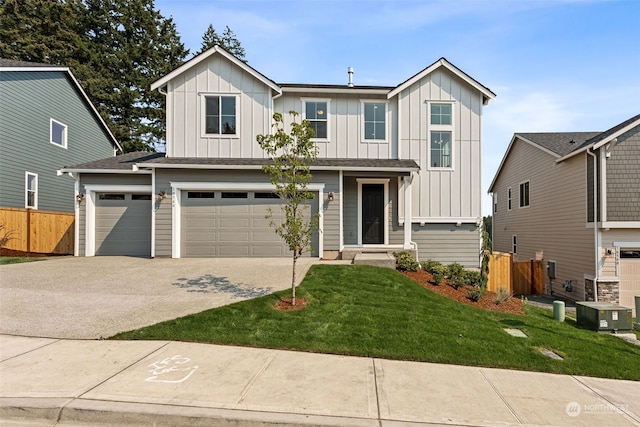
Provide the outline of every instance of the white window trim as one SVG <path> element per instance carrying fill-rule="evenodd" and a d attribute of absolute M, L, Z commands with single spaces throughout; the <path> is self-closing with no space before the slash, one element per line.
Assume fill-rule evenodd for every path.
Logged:
<path fill-rule="evenodd" d="M 182 211 L 181 206 L 183 191 L 207 190 L 212 191 L 275 191 L 275 186 L 270 183 L 241 183 L 219 182 L 170 182 L 172 190 L 172 258 L 181 258 L 181 215 Z M 314 192 L 318 192 L 318 211 L 319 215 L 318 228 L 318 254 L 319 258 L 323 257 L 323 217 L 324 183 L 309 183 L 308 190 Z"/>
<path fill-rule="evenodd" d="M 518 196 L 518 203 L 519 209 L 525 209 L 530 207 L 531 205 L 531 191 L 530 180 L 526 180 L 519 183 L 518 186 L 519 191 Z M 522 189 L 524 184 L 529 184 L 528 187 L 528 204 L 523 206 L 521 204 L 522 193 Z"/>
<path fill-rule="evenodd" d="M 507 207 L 508 211 L 511 211 L 512 209 L 512 202 L 513 204 L 512 197 L 513 194 L 512 187 L 508 187 L 507 192 Z"/>
<path fill-rule="evenodd" d="M 389 139 L 389 113 L 388 102 L 383 100 L 369 99 L 361 99 L 360 101 L 361 105 L 360 110 L 360 122 L 361 142 L 369 144 L 372 143 L 388 143 Z M 385 115 L 384 113 L 385 123 L 385 134 L 383 139 L 365 139 L 365 104 L 383 104 L 385 109 Z"/>
<path fill-rule="evenodd" d="M 29 209 L 38 209 L 38 174 L 26 171 L 25 174 L 24 198 L 25 208 Z M 34 205 L 29 207 L 28 201 L 29 187 L 28 189 L 29 181 L 29 177 L 32 176 L 35 178 L 34 183 L 35 187 L 34 194 Z"/>
<path fill-rule="evenodd" d="M 300 98 L 302 102 L 302 112 L 301 116 L 303 120 L 307 119 L 306 116 L 306 102 L 326 102 L 327 106 L 327 113 L 326 111 L 327 119 L 326 121 L 327 125 L 327 138 L 312 138 L 311 141 L 316 142 L 322 142 L 326 143 L 330 142 L 331 128 L 331 119 L 330 121 L 331 113 L 331 98 L 310 98 L 304 97 Z"/>
<path fill-rule="evenodd" d="M 455 106 L 455 101 L 443 100 L 426 100 L 427 109 L 426 113 L 427 133 L 426 137 L 427 143 L 427 170 L 448 171 L 455 171 L 455 158 L 456 154 L 455 147 L 456 143 L 455 124 L 456 111 Z M 451 167 L 435 167 L 431 166 L 431 131 L 440 131 L 451 132 Z M 434 125 L 430 123 L 431 115 L 431 106 L 434 104 L 451 104 L 451 110 L 452 112 L 450 125 L 440 125 L 438 124 Z"/>
<path fill-rule="evenodd" d="M 200 135 L 202 138 L 211 139 L 240 139 L 240 116 L 239 111 L 242 111 L 240 103 L 241 99 L 240 93 L 231 93 L 209 92 L 202 92 L 198 94 L 200 97 L 200 110 L 198 115 L 199 119 Z M 206 97 L 236 97 L 236 110 L 235 114 L 236 124 L 236 134 L 210 134 L 206 133 Z"/>
<path fill-rule="evenodd" d="M 518 244 L 517 239 L 517 235 L 515 234 L 514 233 L 511 237 L 511 249 L 513 254 L 517 254 L 517 248 Z M 515 245 L 514 243 L 515 240 Z"/>
<path fill-rule="evenodd" d="M 95 236 L 96 214 L 96 205 L 97 193 L 106 192 L 131 193 L 147 193 L 152 194 L 152 185 L 98 185 L 85 185 L 85 201 L 86 205 L 85 210 L 85 256 L 95 256 Z M 152 213 L 154 204 L 151 203 Z"/>
<path fill-rule="evenodd" d="M 389 185 L 390 179 L 370 178 L 356 178 L 358 189 L 358 247 L 374 247 L 379 246 L 382 244 L 363 245 L 362 240 L 362 184 L 384 184 L 384 196 L 383 194 L 384 206 L 383 210 L 384 214 L 384 240 L 382 245 L 389 245 Z"/>
<path fill-rule="evenodd" d="M 67 149 L 68 143 L 68 126 L 61 122 L 52 118 L 50 118 L 50 136 L 49 141 L 52 145 L 66 149 Z M 62 145 L 53 141 L 53 125 L 54 123 L 58 124 L 64 128 L 62 137 L 63 137 Z"/>

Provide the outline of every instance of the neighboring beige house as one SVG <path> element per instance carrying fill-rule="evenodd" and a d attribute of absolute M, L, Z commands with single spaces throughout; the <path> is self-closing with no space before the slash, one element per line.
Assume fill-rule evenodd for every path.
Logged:
<path fill-rule="evenodd" d="M 273 113 L 295 110 L 315 128 L 319 157 L 312 168 L 313 180 L 309 187 L 316 195 L 310 210 L 320 216 L 320 233 L 315 236 L 312 255 L 327 258 L 349 258 L 362 251 L 417 250 L 420 259 L 434 258 L 443 262 L 457 261 L 470 268 L 479 266 L 481 210 L 481 138 L 482 108 L 496 95 L 443 57 L 397 86 L 361 86 L 353 83 L 351 69 L 346 85 L 308 84 L 278 84 L 217 46 L 202 53 L 151 85 L 167 97 L 166 155 L 134 153 L 114 159 L 63 168 L 79 174 L 79 191 L 87 194 L 79 212 L 79 256 L 130 254 L 160 257 L 288 256 L 289 252 L 264 217 L 268 207 L 279 213 L 280 202 L 261 167 L 269 160 L 256 141 L 256 135 L 271 132 Z M 144 223 L 146 240 L 138 234 Z"/>
<path fill-rule="evenodd" d="M 513 253 L 517 259 L 543 258 L 547 262 L 548 270 L 546 292 L 576 300 L 594 300 L 618 303 L 634 309 L 634 295 L 640 295 L 640 114 L 604 132 L 546 133 L 515 133 L 489 189 L 493 197 L 493 250 Z M 594 228 L 594 211 L 598 213 Z"/>

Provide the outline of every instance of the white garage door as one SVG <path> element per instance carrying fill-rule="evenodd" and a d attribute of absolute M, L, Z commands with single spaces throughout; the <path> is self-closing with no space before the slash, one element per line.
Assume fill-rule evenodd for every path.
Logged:
<path fill-rule="evenodd" d="M 640 249 L 621 249 L 620 254 L 620 305 L 629 308 L 634 308 L 634 316 L 638 315 L 635 311 L 635 295 L 640 295 Z"/>
<path fill-rule="evenodd" d="M 98 193 L 96 200 L 96 226 L 95 235 L 96 255 L 116 255 L 149 257 L 151 253 L 151 194 L 111 193 Z"/>
<path fill-rule="evenodd" d="M 238 191 L 184 191 L 182 197 L 182 224 L 181 255 L 185 257 L 277 257 L 290 256 L 291 252 L 270 225 L 270 220 L 264 217 L 270 207 L 275 221 L 282 221 L 281 200 L 274 193 L 268 192 Z M 317 254 L 317 237 L 312 244 Z M 317 202 L 314 201 L 313 211 L 317 213 Z"/>

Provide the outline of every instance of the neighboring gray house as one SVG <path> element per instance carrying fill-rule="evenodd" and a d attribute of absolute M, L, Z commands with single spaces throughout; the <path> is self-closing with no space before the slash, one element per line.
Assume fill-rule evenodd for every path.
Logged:
<path fill-rule="evenodd" d="M 544 133 L 515 133 L 489 190 L 493 197 L 493 250 L 513 253 L 517 259 L 544 258 L 550 266 L 547 281 L 546 292 L 576 300 L 594 300 L 618 303 L 634 309 L 634 295 L 640 295 L 640 114 L 604 132 Z M 594 228 L 594 211 L 598 213 Z"/>
<path fill-rule="evenodd" d="M 74 212 L 74 178 L 57 176 L 56 172 L 62 164 L 75 164 L 113 156 L 119 145 L 67 67 L 0 59 L 0 207 L 11 208 L 25 208 L 64 212 Z"/>
<path fill-rule="evenodd" d="M 495 94 L 443 58 L 396 86 L 354 86 L 351 73 L 347 85 L 278 84 L 216 46 L 187 62 L 151 86 L 167 96 L 167 156 L 136 153 L 109 160 L 63 168 L 80 176 L 79 191 L 87 194 L 79 212 L 79 255 L 124 254 L 164 257 L 286 256 L 289 252 L 264 217 L 267 207 L 279 212 L 280 201 L 272 193 L 273 188 L 261 167 L 268 159 L 255 140 L 257 135 L 271 132 L 273 112 L 299 111 L 314 127 L 320 156 L 312 168 L 313 180 L 309 187 L 316 194 L 311 211 L 320 214 L 320 232 L 313 241 L 313 255 L 325 258 L 349 258 L 362 251 L 417 250 L 420 259 L 432 258 L 445 262 L 458 261 L 469 267 L 479 266 L 481 210 L 481 135 L 482 109 Z"/>

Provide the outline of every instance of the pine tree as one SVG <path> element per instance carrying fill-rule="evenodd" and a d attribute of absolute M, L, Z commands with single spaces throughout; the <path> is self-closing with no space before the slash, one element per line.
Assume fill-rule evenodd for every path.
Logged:
<path fill-rule="evenodd" d="M 237 58 L 246 63 L 245 51 L 235 34 L 228 25 L 221 36 L 218 35 L 214 27 L 210 24 L 203 35 L 200 50 L 194 55 L 198 55 L 209 49 L 215 45 L 219 45 Z"/>

